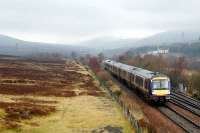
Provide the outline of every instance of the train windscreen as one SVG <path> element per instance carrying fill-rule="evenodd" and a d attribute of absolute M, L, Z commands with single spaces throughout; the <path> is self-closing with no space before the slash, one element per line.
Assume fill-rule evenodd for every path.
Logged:
<path fill-rule="evenodd" d="M 156 90 L 157 89 L 169 89 L 169 80 L 167 79 L 161 79 L 157 80 L 152 80 L 152 89 Z"/>

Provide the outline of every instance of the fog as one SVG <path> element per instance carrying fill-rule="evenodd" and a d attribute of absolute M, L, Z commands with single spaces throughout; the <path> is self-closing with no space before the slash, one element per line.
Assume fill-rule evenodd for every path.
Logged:
<path fill-rule="evenodd" d="M 199 12 L 200 2 L 199 0 L 170 0 L 166 1 L 156 0 L 86 0 L 41 0 L 0 0 L 0 34 L 3 34 L 29 41 L 63 43 L 72 43 L 95 38 L 102 37 L 127 38 L 141 38 L 165 31 L 188 29 L 200 29 L 200 16 Z"/>

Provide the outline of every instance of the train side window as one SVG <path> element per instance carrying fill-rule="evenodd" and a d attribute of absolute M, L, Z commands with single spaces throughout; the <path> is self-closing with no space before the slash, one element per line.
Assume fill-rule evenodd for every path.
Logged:
<path fill-rule="evenodd" d="M 132 76 L 133 80 L 134 85 L 135 83 L 135 75 Z"/>
<path fill-rule="evenodd" d="M 148 89 L 148 82 L 149 81 L 145 80 L 145 89 Z"/>
<path fill-rule="evenodd" d="M 143 87 L 143 78 L 142 78 L 138 76 L 136 76 L 136 83 L 141 87 Z"/>
<path fill-rule="evenodd" d="M 140 78 L 140 86 L 143 87 L 144 87 L 144 82 L 143 78 Z"/>
<path fill-rule="evenodd" d="M 129 72 L 126 72 L 126 78 L 129 79 Z"/>
<path fill-rule="evenodd" d="M 139 84 L 139 79 L 137 75 L 136 77 L 136 81 L 135 79 L 136 84 L 140 85 Z"/>
<path fill-rule="evenodd" d="M 134 76 L 135 75 L 131 74 L 131 82 L 134 83 Z"/>

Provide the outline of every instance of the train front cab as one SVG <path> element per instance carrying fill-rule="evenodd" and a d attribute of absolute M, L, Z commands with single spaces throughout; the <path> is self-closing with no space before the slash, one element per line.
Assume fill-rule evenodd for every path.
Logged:
<path fill-rule="evenodd" d="M 150 94 L 150 98 L 154 101 L 158 101 L 165 102 L 170 99 L 170 89 L 171 89 L 170 85 L 170 81 L 168 77 L 154 77 L 156 78 L 152 78 L 150 81 L 150 92 L 149 90 Z"/>

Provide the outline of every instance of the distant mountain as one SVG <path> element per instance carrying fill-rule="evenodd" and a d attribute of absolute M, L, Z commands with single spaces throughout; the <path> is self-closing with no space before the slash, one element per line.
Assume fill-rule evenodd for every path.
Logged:
<path fill-rule="evenodd" d="M 120 49 L 123 48 L 121 49 L 128 47 L 135 47 L 133 46 L 136 41 L 138 41 L 138 39 L 122 39 L 110 37 L 103 37 L 101 38 L 97 38 L 82 42 L 77 45 L 83 46 L 87 46 L 85 47 L 91 48 L 98 51 L 99 52 L 106 50 Z"/>
<path fill-rule="evenodd" d="M 34 54 L 41 53 L 59 53 L 65 55 L 69 55 L 72 53 L 70 52 L 75 52 L 80 55 L 89 53 L 91 54 L 93 53 L 91 49 L 83 47 L 84 46 L 76 46 L 60 44 L 41 43 L 35 42 L 29 42 L 21 40 L 6 36 L 2 35 L 0 35 L 0 54 L 5 55 L 9 55 L 22 56 Z"/>
<path fill-rule="evenodd" d="M 197 30 L 185 30 L 183 31 L 172 31 L 159 33 L 155 35 L 145 38 L 140 40 L 135 43 L 135 46 L 154 45 L 165 45 L 173 43 L 188 43 L 198 41 L 200 38 L 200 29 L 199 31 Z"/>
<path fill-rule="evenodd" d="M 144 46 L 158 46 L 169 45 L 173 43 L 192 43 L 198 41 L 200 38 L 200 30 L 185 30 L 183 31 L 175 31 L 163 32 L 146 38 L 140 39 L 124 39 L 108 37 L 97 38 L 79 43 L 75 45 L 70 45 L 54 44 L 44 43 L 28 42 L 2 35 L 0 35 L 0 54 L 15 55 L 28 55 L 38 53 L 60 53 L 65 55 L 69 55 L 73 51 L 81 55 L 86 54 L 96 54 L 102 52 L 107 56 L 109 56 L 118 55 L 130 50 L 133 49 Z"/>
<path fill-rule="evenodd" d="M 126 41 L 120 40 L 120 44 L 125 44 L 124 47 L 112 49 L 106 50 L 103 51 L 104 54 L 108 56 L 118 55 L 123 53 L 127 51 L 131 51 L 131 49 L 134 49 L 139 47 L 148 46 L 158 46 L 169 45 L 175 43 L 180 43 L 178 44 L 187 43 L 191 43 L 198 42 L 200 39 L 200 30 L 187 30 L 183 31 L 172 31 L 159 33 L 155 35 L 145 38 L 135 41 L 133 41 L 129 40 L 128 44 Z M 107 45 L 109 45 L 108 43 Z"/>

